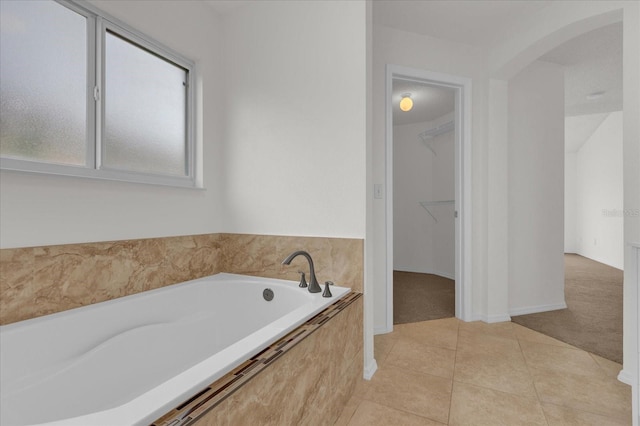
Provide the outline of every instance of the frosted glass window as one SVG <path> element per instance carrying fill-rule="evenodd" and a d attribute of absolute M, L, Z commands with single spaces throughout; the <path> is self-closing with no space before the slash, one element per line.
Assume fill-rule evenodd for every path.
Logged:
<path fill-rule="evenodd" d="M 87 159 L 87 17 L 52 1 L 0 1 L 0 155 L 6 158 L 71 165 L 86 165 Z"/>
<path fill-rule="evenodd" d="M 172 63 L 119 36 L 107 31 L 105 43 L 105 63 L 104 112 L 103 166 L 110 169 L 185 176 L 187 172 L 186 167 L 187 145 L 186 141 L 187 71 L 183 68 Z"/>

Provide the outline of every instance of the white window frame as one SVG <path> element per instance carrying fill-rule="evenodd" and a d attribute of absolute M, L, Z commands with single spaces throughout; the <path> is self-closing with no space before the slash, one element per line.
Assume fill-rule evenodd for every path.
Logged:
<path fill-rule="evenodd" d="M 101 179 L 181 187 L 196 187 L 196 150 L 194 133 L 195 107 L 195 66 L 193 62 L 89 4 L 68 0 L 52 0 L 87 18 L 87 93 L 86 166 L 78 166 L 20 159 L 0 157 L 0 169 L 37 173 Z M 107 30 L 135 44 L 182 68 L 187 71 L 186 94 L 185 176 L 167 175 L 111 169 L 102 166 L 102 138 L 104 118 L 102 91 L 104 84 L 104 43 Z"/>

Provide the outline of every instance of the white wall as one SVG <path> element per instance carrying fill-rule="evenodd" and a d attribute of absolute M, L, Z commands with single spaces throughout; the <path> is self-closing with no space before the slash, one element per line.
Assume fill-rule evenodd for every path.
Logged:
<path fill-rule="evenodd" d="M 372 184 L 383 184 L 385 180 L 385 76 L 386 64 L 392 64 L 469 78 L 473 79 L 472 98 L 472 163 L 471 178 L 473 182 L 472 195 L 472 249 L 473 253 L 472 276 L 473 289 L 471 297 L 473 315 L 479 318 L 484 309 L 484 300 L 486 280 L 486 260 L 483 256 L 486 252 L 486 183 L 484 158 L 486 139 L 484 134 L 486 123 L 486 85 L 484 79 L 484 56 L 482 50 L 474 47 L 376 25 L 373 30 L 373 162 Z M 374 251 L 372 262 L 374 270 L 374 324 L 377 331 L 386 331 L 386 279 L 385 199 L 375 199 L 373 207 L 373 229 Z M 374 15 L 376 11 L 374 2 Z"/>
<path fill-rule="evenodd" d="M 564 253 L 578 253 L 578 248 L 577 242 L 578 235 L 577 233 L 578 213 L 576 193 L 577 189 L 577 152 L 565 152 L 565 179 L 564 183 L 565 189 L 564 214 Z"/>
<path fill-rule="evenodd" d="M 118 2 L 93 0 L 94 5 L 196 62 L 198 81 L 198 114 L 197 137 L 204 157 L 200 169 L 203 174 L 204 191 L 2 171 L 0 182 L 0 248 L 222 232 L 230 232 L 363 238 L 365 233 L 365 113 L 366 83 L 365 2 L 264 2 L 243 7 L 222 18 L 199 1 L 172 1 Z"/>
<path fill-rule="evenodd" d="M 394 226 L 394 270 L 435 274 L 453 279 L 455 275 L 455 233 L 453 213 L 454 204 L 430 207 L 431 213 L 437 218 L 437 223 L 419 203 L 421 201 L 454 200 L 454 131 L 449 132 L 435 137 L 430 143 L 436 154 L 432 153 L 418 136 L 422 132 L 453 119 L 452 113 L 439 119 L 418 123 L 394 126 L 394 157 L 394 184 L 393 197 L 394 210 L 393 214 Z"/>
<path fill-rule="evenodd" d="M 198 2 L 167 1 L 127 2 L 91 1 L 99 8 L 182 54 L 196 63 L 198 78 L 197 84 L 199 112 L 196 132 L 199 146 L 203 150 L 204 190 L 185 189 L 5 171 L 0 171 L 0 248 L 46 245 L 208 233 L 220 231 L 221 185 L 224 181 L 221 171 L 222 161 L 220 149 L 221 105 L 218 101 L 222 84 L 219 20 L 212 10 Z"/>
<path fill-rule="evenodd" d="M 225 132 L 224 136 L 225 180 L 224 194 L 221 200 L 226 209 L 222 227 L 228 232 L 365 238 L 366 136 L 366 14 L 364 2 L 306 2 L 274 1 L 258 2 L 232 11 L 224 18 L 225 60 Z"/>
<path fill-rule="evenodd" d="M 577 225 L 577 253 L 584 256 L 619 269 L 623 269 L 624 258 L 623 221 L 623 162 L 622 111 L 611 113 L 578 151 L 576 157 L 576 185 L 575 192 L 577 213 L 575 217 Z"/>
<path fill-rule="evenodd" d="M 511 315 L 564 308 L 564 232 L 563 228 L 564 186 L 564 69 L 557 65 L 538 61 L 531 64 L 509 81 L 509 143 L 508 152 L 509 166 L 508 170 L 509 182 L 508 194 L 509 206 L 508 228 L 509 232 L 509 307 Z"/>

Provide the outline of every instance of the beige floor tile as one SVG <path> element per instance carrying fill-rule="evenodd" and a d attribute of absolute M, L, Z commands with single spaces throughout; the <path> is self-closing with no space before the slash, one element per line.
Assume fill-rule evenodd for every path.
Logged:
<path fill-rule="evenodd" d="M 622 365 L 618 363 L 604 358 L 594 354 L 589 355 L 597 362 L 600 367 L 605 373 L 609 377 L 617 378 L 619 374 L 622 369 Z"/>
<path fill-rule="evenodd" d="M 577 374 L 602 376 L 603 372 L 596 361 L 586 352 L 582 350 L 568 347 L 563 347 L 532 342 L 524 341 L 520 342 L 527 366 L 543 370 L 553 370 Z"/>
<path fill-rule="evenodd" d="M 460 322 L 460 331 L 467 331 L 472 332 L 475 334 L 483 334 L 512 339 L 516 339 L 516 335 L 511 322 L 487 323 L 480 321 L 476 321 L 474 322 Z"/>
<path fill-rule="evenodd" d="M 395 425 L 412 426 L 440 426 L 445 424 L 430 419 L 378 404 L 368 401 L 363 401 L 360 405 L 348 424 L 350 426 L 374 426 L 378 425 L 383 426 Z"/>
<path fill-rule="evenodd" d="M 455 318 L 449 318 L 445 319 L 435 320 L 416 323 L 394 325 L 394 333 L 397 333 L 398 337 L 406 338 L 427 344 L 434 347 L 439 347 L 447 349 L 456 349 L 458 334 L 458 328 L 461 321 Z"/>
<path fill-rule="evenodd" d="M 387 359 L 387 363 L 406 370 L 414 371 L 426 374 L 430 374 L 449 379 L 453 378 L 453 374 L 456 351 L 454 350 L 429 346 L 413 340 L 405 339 L 401 339 L 396 342 Z"/>
<path fill-rule="evenodd" d="M 449 425 L 471 426 L 476 425 L 488 426 L 507 425 L 548 425 L 541 406 L 536 397 L 523 397 L 458 382 L 454 382 L 453 389 Z"/>
<path fill-rule="evenodd" d="M 448 418 L 452 384 L 450 380 L 435 376 L 406 371 L 392 365 L 387 364 L 378 370 L 371 381 L 370 386 L 363 399 L 405 411 L 443 423 L 447 423 Z"/>
<path fill-rule="evenodd" d="M 631 419 L 629 415 L 628 420 L 618 419 L 588 412 L 555 405 L 543 402 L 542 406 L 549 426 L 626 426 L 631 424 Z"/>
<path fill-rule="evenodd" d="M 339 417 L 334 424 L 334 426 L 344 426 L 348 425 L 351 419 L 359 406 L 363 400 L 358 396 L 353 395 L 348 401 Z"/>
<path fill-rule="evenodd" d="M 552 337 L 543 334 L 518 324 L 512 323 L 513 330 L 515 333 L 518 340 L 523 341 L 533 342 L 564 347 L 575 348 L 574 346 L 570 345 Z"/>
<path fill-rule="evenodd" d="M 532 368 L 532 375 L 540 401 L 617 418 L 626 418 L 631 411 L 631 387 L 620 382 L 614 378 L 605 376 L 587 375 L 574 374 L 547 369 L 538 369 Z"/>
<path fill-rule="evenodd" d="M 383 364 L 394 345 L 397 339 L 397 333 L 391 332 L 393 333 L 382 334 L 374 336 L 374 356 L 379 367 Z"/>
<path fill-rule="evenodd" d="M 535 397 L 535 389 L 521 350 L 518 341 L 514 339 L 509 339 L 483 334 L 477 334 L 467 331 L 461 332 L 454 370 L 454 380 L 465 383 L 523 396 Z"/>

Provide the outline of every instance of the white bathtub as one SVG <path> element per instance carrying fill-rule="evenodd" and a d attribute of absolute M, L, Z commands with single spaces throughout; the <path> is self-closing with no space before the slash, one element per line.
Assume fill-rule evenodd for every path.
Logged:
<path fill-rule="evenodd" d="M 333 297 L 327 298 L 298 287 L 297 282 L 227 274 L 218 274 L 199 279 L 105 302 L 0 327 L 0 424 L 4 426 L 45 424 L 50 425 L 121 425 L 148 424 L 184 400 L 231 370 L 348 293 L 348 288 L 331 286 Z M 263 290 L 267 288 L 273 289 L 274 297 L 271 302 L 264 299 Z"/>

